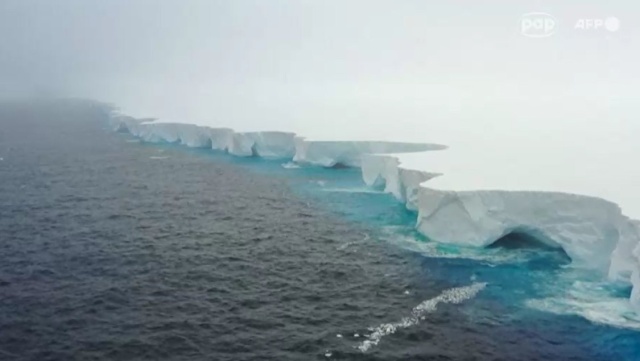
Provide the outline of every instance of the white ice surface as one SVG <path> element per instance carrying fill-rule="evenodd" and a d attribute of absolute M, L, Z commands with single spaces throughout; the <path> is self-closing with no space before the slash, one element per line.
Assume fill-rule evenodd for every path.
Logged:
<path fill-rule="evenodd" d="M 626 215 L 636 219 L 640 219 L 640 186 L 640 175 L 635 164 L 628 163 L 624 167 L 611 165 L 608 159 L 615 155 L 617 150 L 596 145 L 585 147 L 579 157 L 574 149 L 565 149 L 554 141 L 547 142 L 541 140 L 534 145 L 525 141 L 520 145 L 510 143 L 508 147 L 481 142 L 461 145 L 451 144 L 446 151 L 402 155 L 400 159 L 404 167 L 447 175 L 430 181 L 429 186 L 433 188 L 461 191 L 466 190 L 482 190 L 537 191 L 581 194 L 606 199 L 620 205 Z"/>
<path fill-rule="evenodd" d="M 549 245 L 562 248 L 572 260 L 574 266 L 598 270 L 613 280 L 632 283 L 631 303 L 640 310 L 640 233 L 638 223 L 627 216 L 617 203 L 606 200 L 607 192 L 600 192 L 601 188 L 588 177 L 589 170 L 577 166 L 566 168 L 566 175 L 555 173 L 545 177 L 540 177 L 546 170 L 560 168 L 549 164 L 557 159 L 543 157 L 539 163 L 520 162 L 517 153 L 496 147 L 476 152 L 459 152 L 453 147 L 444 151 L 413 154 L 383 155 L 368 155 L 362 163 L 363 180 L 369 185 L 381 187 L 406 204 L 407 208 L 418 211 L 417 229 L 433 241 L 468 246 L 485 247 L 512 232 L 526 233 Z M 497 171 L 485 172 L 482 165 L 488 162 L 501 162 L 505 165 Z M 598 180 L 599 173 L 592 176 Z"/>
<path fill-rule="evenodd" d="M 418 143 L 392 142 L 384 141 L 336 141 L 312 140 L 301 137 L 296 137 L 295 142 L 296 151 L 294 161 L 302 163 L 307 163 L 327 167 L 331 167 L 340 164 L 345 166 L 360 167 L 363 154 L 382 153 L 419 152 L 446 148 L 439 144 Z"/>
<path fill-rule="evenodd" d="M 629 180 L 613 178 L 593 166 L 594 160 L 574 161 L 558 147 L 557 152 L 542 152 L 540 157 L 522 156 L 521 152 L 531 150 L 529 144 L 520 149 L 512 144 L 509 148 L 479 143 L 476 151 L 471 147 L 449 148 L 434 144 L 373 141 L 329 141 L 311 140 L 285 132 L 235 132 L 231 129 L 170 122 L 141 122 L 130 117 L 113 117 L 112 125 L 115 130 L 126 130 L 145 141 L 179 143 L 191 147 L 208 147 L 239 156 L 257 156 L 288 159 L 296 162 L 328 167 L 339 165 L 361 167 L 364 182 L 392 194 L 409 208 L 418 212 L 417 229 L 433 241 L 469 246 L 484 247 L 512 232 L 524 232 L 550 245 L 563 248 L 576 266 L 597 270 L 617 281 L 630 282 L 633 286 L 631 304 L 640 310 L 640 226 L 623 212 L 618 204 L 624 203 L 632 210 L 634 202 L 625 202 L 624 197 L 616 196 L 615 182 Z M 486 164 L 491 164 L 490 171 L 484 170 Z"/>

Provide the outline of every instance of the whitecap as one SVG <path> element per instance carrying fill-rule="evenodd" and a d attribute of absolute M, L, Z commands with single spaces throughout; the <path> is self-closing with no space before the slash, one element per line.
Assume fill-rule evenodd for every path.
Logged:
<path fill-rule="evenodd" d="M 368 188 L 326 188 L 322 191 L 331 192 L 343 193 L 368 194 L 384 194 L 383 192 L 376 190 Z"/>
<path fill-rule="evenodd" d="M 581 277 L 569 272 L 561 276 L 556 284 L 558 288 L 552 291 L 553 297 L 530 299 L 525 304 L 529 307 L 541 311 L 564 315 L 576 315 L 597 324 L 603 324 L 619 328 L 640 330 L 640 317 L 631 306 L 628 299 L 615 294 L 609 284 L 602 281 L 579 281 L 567 282 L 569 278 Z"/>
<path fill-rule="evenodd" d="M 398 329 L 410 327 L 419 324 L 424 318 L 426 314 L 436 311 L 438 304 L 443 303 L 459 304 L 466 300 L 473 298 L 482 290 L 486 287 L 487 283 L 475 283 L 468 286 L 453 288 L 444 291 L 439 295 L 433 298 L 424 301 L 415 307 L 412 311 L 411 315 L 402 319 L 398 322 L 382 324 L 376 327 L 370 328 L 371 334 L 367 336 L 367 340 L 363 341 L 357 348 L 362 352 L 366 352 L 372 347 L 377 345 L 383 337 L 395 333 Z"/>

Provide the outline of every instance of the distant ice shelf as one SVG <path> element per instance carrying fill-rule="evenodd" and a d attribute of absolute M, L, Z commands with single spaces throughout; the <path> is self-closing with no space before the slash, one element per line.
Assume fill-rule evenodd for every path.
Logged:
<path fill-rule="evenodd" d="M 191 124 L 156 121 L 150 118 L 144 119 L 138 119 L 122 115 L 113 115 L 110 122 L 114 130 L 127 132 L 147 142 L 156 142 L 178 143 L 189 147 L 208 148 L 225 151 L 233 155 L 246 157 L 255 156 L 267 158 L 289 159 L 297 163 L 315 165 L 326 167 L 341 166 L 360 167 L 363 155 L 374 153 L 399 153 L 420 152 L 445 149 L 446 147 L 440 144 L 375 141 L 332 141 L 312 140 L 298 136 L 294 133 L 274 131 L 246 132 L 236 132 L 228 128 L 216 128 Z"/>
<path fill-rule="evenodd" d="M 374 141 L 328 141 L 310 140 L 289 132 L 268 131 L 264 132 L 236 132 L 228 128 L 216 128 L 191 124 L 161 122 L 150 119 L 138 119 L 114 113 L 109 121 L 114 130 L 129 133 L 147 142 L 163 142 L 180 144 L 190 147 L 206 148 L 224 151 L 237 156 L 248 157 L 253 156 L 282 159 L 289 162 L 327 167 L 344 166 L 361 168 L 363 180 L 369 186 L 384 190 L 406 205 L 408 209 L 417 212 L 417 230 L 433 241 L 459 245 L 485 247 L 512 233 L 526 234 L 550 246 L 562 248 L 571 259 L 574 266 L 598 270 L 612 280 L 632 285 L 631 304 L 640 312 L 640 222 L 625 216 L 618 205 L 601 197 L 590 195 L 575 194 L 569 190 L 558 190 L 551 187 L 512 188 L 503 184 L 509 177 L 493 178 L 488 176 L 476 177 L 464 173 L 465 167 L 446 160 L 447 147 L 439 144 Z M 407 161 L 411 154 L 428 151 L 429 156 L 421 167 L 412 165 Z M 474 188 L 476 179 L 479 184 Z"/>

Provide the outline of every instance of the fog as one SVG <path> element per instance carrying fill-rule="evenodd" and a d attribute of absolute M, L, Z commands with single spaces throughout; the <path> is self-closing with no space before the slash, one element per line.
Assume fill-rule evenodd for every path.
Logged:
<path fill-rule="evenodd" d="M 509 180 L 506 164 L 532 170 L 525 187 L 568 190 L 596 195 L 618 202 L 628 214 L 640 217 L 639 119 L 640 3 L 630 0 L 599 2 L 575 1 L 361 1 L 231 0 L 223 1 L 93 0 L 0 0 L 0 96 L 78 96 L 113 102 L 126 113 L 165 120 L 226 126 L 241 130 L 289 130 L 315 138 L 426 141 L 448 144 L 457 154 L 455 169 L 463 169 L 472 186 L 474 178 L 488 174 Z M 523 14 L 542 11 L 556 21 L 551 35 L 532 38 L 522 27 Z M 618 18 L 619 26 L 594 25 L 612 17 Z"/>

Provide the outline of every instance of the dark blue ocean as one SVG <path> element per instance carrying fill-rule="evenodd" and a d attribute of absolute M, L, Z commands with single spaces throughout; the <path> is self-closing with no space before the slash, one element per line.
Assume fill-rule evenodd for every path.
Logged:
<path fill-rule="evenodd" d="M 0 360 L 505 360 L 569 360 L 640 361 L 640 332 L 634 318 L 624 307 L 629 288 L 602 282 L 600 276 L 572 268 L 565 254 L 513 236 L 484 251 L 435 245 L 412 230 L 416 217 L 389 195 L 363 186 L 359 170 L 291 166 L 284 161 L 232 157 L 222 153 L 167 144 L 145 144 L 126 134 L 114 133 L 107 127 L 107 114 L 101 107 L 83 101 L 45 102 L 5 102 L 0 104 Z"/>

